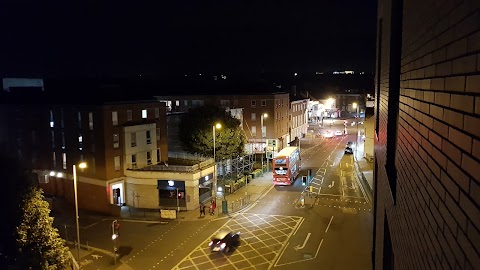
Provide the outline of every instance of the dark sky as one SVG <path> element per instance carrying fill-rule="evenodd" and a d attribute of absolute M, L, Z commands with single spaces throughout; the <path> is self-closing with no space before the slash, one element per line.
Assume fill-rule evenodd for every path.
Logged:
<path fill-rule="evenodd" d="M 204 1 L 200 0 L 108 1 L 72 1 L 6 0 L 0 2 L 0 24 L 2 36 L 0 58 L 0 71 L 5 76 L 35 74 L 47 76 L 70 75 L 124 75 L 187 72 L 204 72 L 273 71 L 310 72 L 343 69 L 352 69 L 373 72 L 375 54 L 376 0 L 310 1 L 293 0 L 289 1 L 234 0 Z"/>

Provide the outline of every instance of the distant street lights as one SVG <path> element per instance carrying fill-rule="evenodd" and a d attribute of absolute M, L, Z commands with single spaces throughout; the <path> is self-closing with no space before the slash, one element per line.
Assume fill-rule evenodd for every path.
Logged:
<path fill-rule="evenodd" d="M 216 134 L 215 130 L 218 129 L 220 129 L 222 127 L 220 123 L 218 123 L 212 126 L 213 136 L 213 150 L 214 166 L 214 170 L 213 181 L 214 179 L 213 188 L 214 192 L 213 196 L 216 200 L 217 190 L 217 182 L 216 167 L 217 163 L 216 162 Z"/>
<path fill-rule="evenodd" d="M 79 224 L 78 205 L 77 185 L 77 177 L 76 170 L 76 166 L 74 163 L 73 167 L 74 187 L 75 204 L 76 218 L 76 223 L 77 243 L 77 260 L 81 259 L 80 258 L 80 243 Z M 79 168 L 83 169 L 87 167 L 87 165 L 85 162 L 81 162 L 83 163 L 78 164 Z"/>
<path fill-rule="evenodd" d="M 360 118 L 359 118 L 358 114 L 359 108 L 358 104 L 354 102 L 352 105 L 353 108 L 356 109 L 356 116 L 355 114 L 356 122 L 356 134 L 355 151 L 355 158 L 357 158 L 358 139 L 358 122 Z"/>

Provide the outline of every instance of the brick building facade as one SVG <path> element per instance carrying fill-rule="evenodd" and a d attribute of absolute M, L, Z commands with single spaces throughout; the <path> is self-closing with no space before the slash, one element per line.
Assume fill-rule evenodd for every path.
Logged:
<path fill-rule="evenodd" d="M 375 269 L 479 269 L 480 263 L 480 152 L 480 2 L 472 0 L 456 1 L 443 1 L 379 0 L 377 27 L 376 100 L 374 198 L 374 243 L 373 260 Z"/>

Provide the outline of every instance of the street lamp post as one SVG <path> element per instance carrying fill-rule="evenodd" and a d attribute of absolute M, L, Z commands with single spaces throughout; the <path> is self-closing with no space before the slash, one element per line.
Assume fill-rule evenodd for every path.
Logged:
<path fill-rule="evenodd" d="M 360 119 L 358 115 L 359 107 L 357 103 L 353 103 L 352 105 L 355 110 L 356 108 L 356 134 L 355 151 L 355 159 L 357 159 L 357 155 L 358 141 L 358 123 L 359 119 Z"/>
<path fill-rule="evenodd" d="M 214 192 L 213 196 L 215 200 L 216 199 L 217 191 L 217 183 L 216 166 L 217 166 L 216 159 L 216 134 L 215 130 L 221 128 L 221 124 L 218 123 L 212 126 L 213 136 L 213 149 L 214 167 L 214 176 L 213 174 L 214 179 L 213 183 L 214 187 Z"/>
<path fill-rule="evenodd" d="M 79 224 L 78 205 L 77 185 L 77 177 L 76 170 L 76 166 L 74 163 L 73 167 L 74 187 L 75 210 L 76 212 L 76 224 L 77 244 L 77 258 L 79 261 L 80 257 L 80 243 Z M 83 169 L 87 167 L 87 166 L 85 162 L 83 162 L 78 165 L 80 169 Z"/>

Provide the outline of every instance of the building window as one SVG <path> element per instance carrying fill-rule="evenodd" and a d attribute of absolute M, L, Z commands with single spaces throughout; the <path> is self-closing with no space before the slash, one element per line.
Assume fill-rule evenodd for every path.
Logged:
<path fill-rule="evenodd" d="M 50 119 L 49 123 L 51 128 L 55 127 L 54 126 L 54 119 L 53 112 L 54 111 L 50 110 Z"/>
<path fill-rule="evenodd" d="M 133 132 L 131 134 L 131 147 L 136 147 L 137 143 L 136 142 L 136 134 L 137 133 Z"/>
<path fill-rule="evenodd" d="M 67 160 L 66 153 L 62 153 L 62 167 L 63 169 L 67 169 Z"/>
<path fill-rule="evenodd" d="M 56 153 L 54 152 L 52 152 L 52 160 L 53 168 L 56 168 Z"/>
<path fill-rule="evenodd" d="M 251 107 L 256 107 L 256 100 L 251 100 Z"/>
<path fill-rule="evenodd" d="M 251 121 L 256 121 L 256 113 L 251 113 Z"/>
<path fill-rule="evenodd" d="M 152 131 L 148 130 L 146 132 L 146 142 L 147 144 L 151 144 L 151 132 Z"/>
<path fill-rule="evenodd" d="M 55 148 L 55 134 L 53 130 L 51 130 L 51 142 L 52 148 Z"/>
<path fill-rule="evenodd" d="M 261 107 L 266 107 L 266 100 L 261 100 Z"/>
<path fill-rule="evenodd" d="M 61 148 L 64 149 L 66 148 L 65 139 L 65 135 L 63 131 L 62 131 L 61 135 L 62 143 Z"/>
<path fill-rule="evenodd" d="M 160 160 L 161 154 L 160 150 L 158 147 L 156 153 L 157 159 L 157 163 L 159 163 L 161 159 Z"/>
<path fill-rule="evenodd" d="M 120 156 L 115 156 L 114 159 L 114 167 L 115 171 L 119 171 L 121 167 L 121 165 Z"/>
<path fill-rule="evenodd" d="M 131 156 L 132 168 L 135 169 L 137 168 L 137 163 L 136 154 L 134 154 Z"/>
<path fill-rule="evenodd" d="M 119 148 L 119 134 L 113 134 L 113 147 L 115 148 Z"/>
<path fill-rule="evenodd" d="M 251 131 L 253 136 L 256 136 L 256 126 L 252 126 Z"/>
<path fill-rule="evenodd" d="M 156 138 L 158 142 L 161 138 L 160 135 L 160 128 L 156 128 Z"/>
<path fill-rule="evenodd" d="M 93 120 L 93 113 L 91 112 L 90 111 L 88 115 L 89 117 L 89 129 L 92 130 L 93 130 L 94 125 Z"/>
<path fill-rule="evenodd" d="M 82 122 L 81 112 L 78 112 L 77 114 L 78 128 L 82 129 L 80 128 L 82 128 L 81 122 Z"/>
<path fill-rule="evenodd" d="M 118 112 L 116 111 L 112 111 L 112 122 L 113 126 L 117 126 L 118 124 Z"/>
<path fill-rule="evenodd" d="M 83 150 L 83 137 L 81 134 L 78 136 L 79 148 L 80 151 Z"/>
<path fill-rule="evenodd" d="M 179 107 L 180 106 L 180 102 L 181 101 L 177 100 L 175 102 L 176 107 Z"/>
<path fill-rule="evenodd" d="M 142 117 L 143 119 L 147 119 L 147 115 L 148 117 L 147 113 L 147 109 L 143 109 L 142 112 Z"/>
<path fill-rule="evenodd" d="M 155 108 L 154 114 L 155 112 L 155 118 L 157 119 L 161 118 L 159 116 L 159 108 Z"/>
<path fill-rule="evenodd" d="M 146 154 L 147 160 L 147 164 L 150 165 L 152 164 L 151 152 L 149 151 L 147 151 Z"/>

